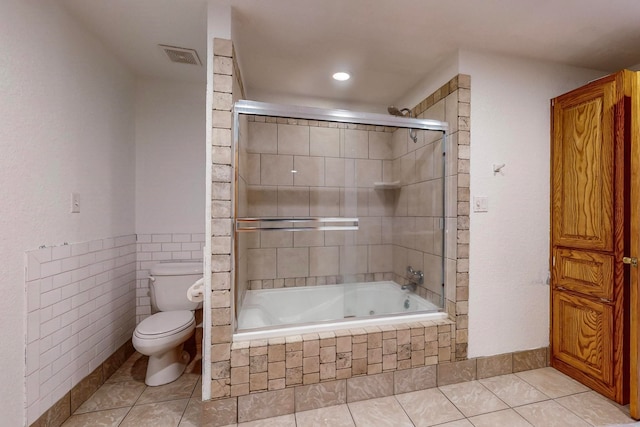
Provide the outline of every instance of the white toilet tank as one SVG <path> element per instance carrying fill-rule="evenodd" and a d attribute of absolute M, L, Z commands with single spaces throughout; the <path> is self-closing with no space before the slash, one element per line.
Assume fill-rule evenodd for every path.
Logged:
<path fill-rule="evenodd" d="M 196 302 L 192 302 L 187 299 L 187 289 L 199 279 L 203 277 L 203 272 L 202 263 L 196 262 L 184 262 L 182 263 L 159 263 L 152 266 L 150 270 L 150 287 L 152 300 L 159 311 L 194 310 L 201 307 L 201 303 Z"/>

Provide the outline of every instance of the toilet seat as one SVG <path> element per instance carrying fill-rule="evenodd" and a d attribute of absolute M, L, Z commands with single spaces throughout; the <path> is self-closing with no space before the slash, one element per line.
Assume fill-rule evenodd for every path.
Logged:
<path fill-rule="evenodd" d="M 135 329 L 135 334 L 138 338 L 145 339 L 158 339 L 178 334 L 183 331 L 190 328 L 195 322 L 194 313 L 188 310 L 159 312 L 143 320 Z"/>

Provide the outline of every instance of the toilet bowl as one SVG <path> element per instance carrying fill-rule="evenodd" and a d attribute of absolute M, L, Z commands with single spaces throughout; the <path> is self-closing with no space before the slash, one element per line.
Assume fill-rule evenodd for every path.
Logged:
<path fill-rule="evenodd" d="M 162 263 L 151 267 L 150 286 L 152 304 L 154 308 L 160 311 L 143 320 L 135 329 L 132 339 L 133 346 L 140 353 L 149 357 L 145 381 L 146 385 L 153 386 L 163 385 L 174 381 L 181 376 L 189 362 L 189 354 L 183 350 L 183 344 L 195 331 L 195 318 L 193 310 L 202 305 L 189 301 L 186 296 L 186 290 L 197 280 L 202 277 L 202 266 L 198 263 Z"/>
<path fill-rule="evenodd" d="M 195 318 L 193 312 L 185 310 L 178 311 L 160 312 L 145 319 L 136 327 L 132 340 L 134 346 L 138 352 L 149 357 L 145 381 L 146 385 L 153 386 L 166 384 L 175 380 L 182 375 L 189 361 L 189 354 L 183 350 L 183 344 L 195 332 Z"/>

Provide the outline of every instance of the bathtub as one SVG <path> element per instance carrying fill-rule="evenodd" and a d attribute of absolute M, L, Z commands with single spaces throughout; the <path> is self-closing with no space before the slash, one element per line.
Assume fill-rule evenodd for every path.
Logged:
<path fill-rule="evenodd" d="M 234 334 L 233 341 L 242 341 L 286 336 L 342 329 L 440 319 L 444 319 L 448 316 L 437 306 L 407 290 L 403 290 L 394 281 L 376 282 L 255 290 L 247 290 L 238 317 L 238 332 Z"/>

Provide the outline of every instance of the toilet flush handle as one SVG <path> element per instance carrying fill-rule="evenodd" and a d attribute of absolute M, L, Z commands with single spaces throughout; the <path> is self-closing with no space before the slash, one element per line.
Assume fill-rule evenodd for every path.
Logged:
<path fill-rule="evenodd" d="M 148 278 L 151 282 L 155 282 L 156 278 L 155 280 L 155 277 L 151 276 L 148 276 Z"/>

